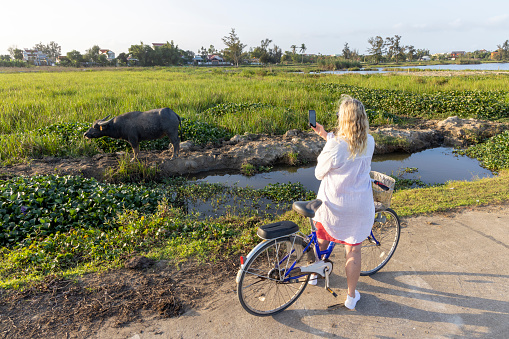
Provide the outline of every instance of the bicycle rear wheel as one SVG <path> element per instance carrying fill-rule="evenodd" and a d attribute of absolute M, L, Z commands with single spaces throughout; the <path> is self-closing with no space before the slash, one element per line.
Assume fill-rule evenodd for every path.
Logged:
<path fill-rule="evenodd" d="M 371 235 L 362 243 L 361 254 L 361 276 L 368 276 L 377 272 L 386 265 L 394 253 L 399 241 L 400 233 L 400 222 L 396 212 L 389 208 L 389 209 L 375 213 L 375 221 L 373 226 Z"/>
<path fill-rule="evenodd" d="M 248 259 L 241 274 L 237 288 L 239 300 L 244 309 L 253 315 L 262 316 L 272 315 L 282 311 L 291 305 L 302 293 L 307 285 L 309 278 L 309 273 L 300 273 L 299 267 L 304 266 L 314 261 L 314 252 L 311 246 L 307 253 L 302 253 L 307 244 L 305 238 L 293 235 L 286 237 L 270 240 Z M 286 275 L 289 270 L 290 274 Z"/>

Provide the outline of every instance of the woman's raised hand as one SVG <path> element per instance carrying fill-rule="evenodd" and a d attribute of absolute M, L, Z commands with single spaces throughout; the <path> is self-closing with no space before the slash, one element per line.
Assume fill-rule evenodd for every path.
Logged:
<path fill-rule="evenodd" d="M 327 134 L 328 134 L 325 130 L 323 126 L 317 122 L 316 125 L 316 127 L 311 127 L 314 131 L 316 133 L 321 137 L 326 140 L 327 138 Z"/>

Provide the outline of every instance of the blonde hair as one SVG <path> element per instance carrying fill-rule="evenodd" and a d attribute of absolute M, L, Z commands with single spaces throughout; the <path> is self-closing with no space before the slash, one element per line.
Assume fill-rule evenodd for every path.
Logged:
<path fill-rule="evenodd" d="M 345 139 L 348 144 L 348 148 L 350 152 L 349 158 L 354 159 L 358 155 L 362 155 L 366 152 L 367 146 L 367 140 L 369 128 L 369 121 L 363 104 L 358 100 L 345 95 L 341 101 L 341 102 L 338 114 L 338 125 L 336 137 Z"/>

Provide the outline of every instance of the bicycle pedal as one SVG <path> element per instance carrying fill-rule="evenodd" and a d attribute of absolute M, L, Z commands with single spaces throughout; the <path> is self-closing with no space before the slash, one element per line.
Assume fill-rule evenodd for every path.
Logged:
<path fill-rule="evenodd" d="M 326 287 L 327 291 L 331 293 L 336 299 L 338 296 L 335 292 L 328 287 Z"/>

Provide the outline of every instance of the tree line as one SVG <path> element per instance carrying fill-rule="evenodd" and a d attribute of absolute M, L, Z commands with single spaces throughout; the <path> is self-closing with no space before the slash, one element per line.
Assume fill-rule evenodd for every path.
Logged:
<path fill-rule="evenodd" d="M 296 63 L 317 63 L 320 67 L 329 69 L 351 67 L 359 67 L 361 61 L 373 63 L 411 61 L 418 60 L 429 54 L 429 49 L 417 49 L 412 45 L 402 45 L 400 34 L 384 38 L 380 36 L 371 37 L 367 40 L 369 45 L 366 56 L 362 54 L 357 50 L 351 49 L 347 42 L 343 45 L 342 53 L 333 57 L 318 55 L 305 55 L 307 48 L 305 44 L 290 46 L 290 50 L 284 51 L 276 44 L 270 45 L 273 41 L 268 38 L 261 40 L 260 45 L 246 50 L 247 45 L 241 42 L 233 27 L 228 34 L 221 39 L 226 47 L 219 51 L 211 44 L 208 49 L 202 46 L 196 53 L 189 50 L 182 50 L 173 41 L 153 46 L 142 43 L 130 46 L 127 53 L 122 52 L 113 60 L 108 59 L 105 54 L 100 53 L 100 47 L 95 45 L 88 49 L 82 55 L 77 49 L 67 53 L 64 58 L 61 58 L 61 48 L 56 42 L 52 41 L 46 45 L 42 43 L 36 44 L 32 49 L 44 52 L 54 63 L 59 57 L 61 65 L 78 67 L 85 66 L 129 66 L 133 65 L 146 66 L 162 66 L 181 65 L 193 63 L 195 56 L 199 55 L 206 60 L 208 55 L 217 54 L 223 57 L 225 61 L 237 66 L 245 62 L 265 64 Z M 23 51 L 15 47 L 9 47 L 9 55 L 0 55 L 0 66 L 24 66 L 23 59 Z M 498 50 L 494 51 L 493 59 L 501 61 L 509 60 L 509 41 L 507 40 L 502 44 L 497 46 Z M 466 53 L 463 57 L 471 59 L 490 59 L 493 53 L 483 50 Z M 437 57 L 444 59 L 450 57 L 447 55 Z"/>
<path fill-rule="evenodd" d="M 404 46 L 401 42 L 401 35 L 394 35 L 394 37 L 386 37 L 385 40 L 382 36 L 371 37 L 367 40 L 370 46 L 367 51 L 369 54 L 370 61 L 377 64 L 383 62 L 388 62 L 395 61 L 396 63 L 407 60 L 410 61 L 417 60 L 425 56 L 429 56 L 429 50 L 425 49 L 417 49 L 412 45 Z"/>

